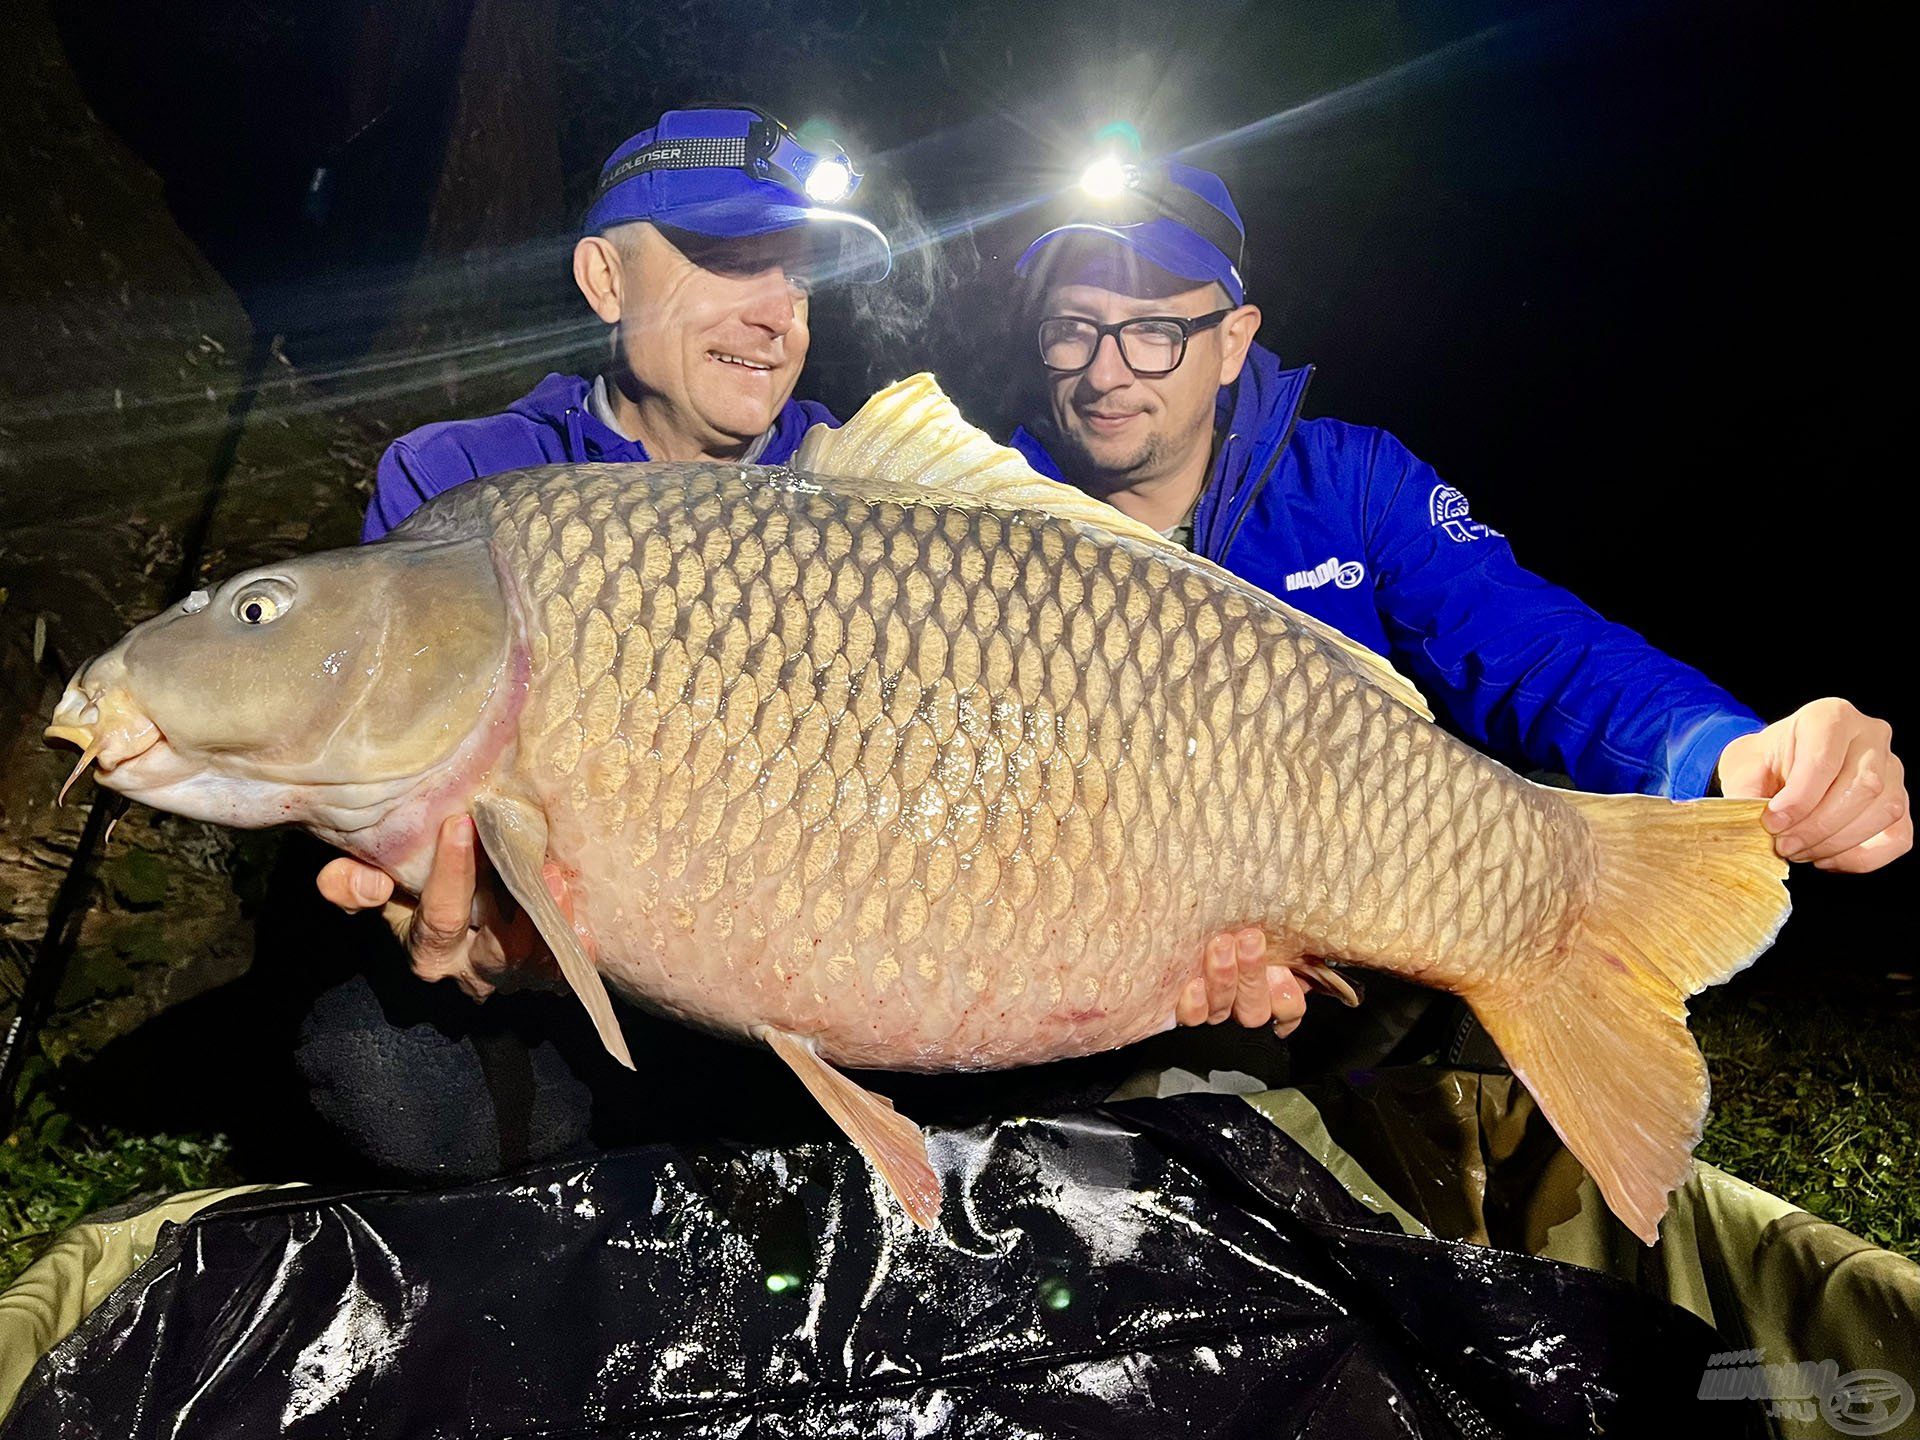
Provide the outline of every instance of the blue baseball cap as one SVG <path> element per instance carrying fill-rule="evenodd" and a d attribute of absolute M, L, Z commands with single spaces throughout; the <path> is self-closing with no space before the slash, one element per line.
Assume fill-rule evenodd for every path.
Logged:
<path fill-rule="evenodd" d="M 583 221 L 583 233 L 596 233 L 628 222 L 643 221 L 717 238 L 746 238 L 802 227 L 835 250 L 827 278 L 865 284 L 880 281 L 890 272 L 891 254 L 886 236 L 870 221 L 830 204 L 851 194 L 861 178 L 839 145 L 803 145 L 778 120 L 751 106 L 674 109 L 618 147 L 606 162 Z"/>
<path fill-rule="evenodd" d="M 1125 163 L 1111 156 L 1089 168 L 1082 208 L 1073 220 L 1045 232 L 1028 247 L 1016 263 L 1015 274 L 1026 276 L 1041 248 L 1066 235 L 1104 235 L 1175 276 L 1220 283 L 1236 306 L 1244 303 L 1245 288 L 1240 269 L 1244 254 L 1245 228 L 1224 183 L 1213 173 L 1172 161 L 1153 166 Z"/>

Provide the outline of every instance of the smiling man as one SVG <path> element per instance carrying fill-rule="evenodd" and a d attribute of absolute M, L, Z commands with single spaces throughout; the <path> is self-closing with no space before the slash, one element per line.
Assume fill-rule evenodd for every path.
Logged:
<path fill-rule="evenodd" d="M 1821 699 L 1770 725 L 1713 682 L 1519 565 L 1502 535 L 1472 517 L 1466 498 L 1386 431 L 1300 415 L 1311 368 L 1288 369 L 1254 341 L 1262 319 L 1242 281 L 1243 224 L 1220 178 L 1184 164 L 1144 165 L 1107 160 L 1080 216 L 1038 238 L 1017 262 L 1032 312 L 1032 354 L 1045 371 L 1047 412 L 1011 440 L 1042 473 L 1067 480 L 1394 660 L 1459 732 L 1505 759 L 1567 774 L 1586 791 L 1771 797 L 1765 820 L 1783 857 L 1835 871 L 1873 871 L 1911 849 L 1913 832 L 1901 763 L 1892 751 L 1890 726 L 1840 699 Z M 1391 1045 L 1404 1028 L 1390 1019 L 1368 1043 Z M 1275 1010 L 1297 1011 L 1298 1000 L 1275 989 Z M 1343 1057 L 1360 1065 L 1383 1057 L 1360 1048 Z"/>
<path fill-rule="evenodd" d="M 713 460 L 776 465 L 788 461 L 812 424 L 838 424 L 823 405 L 792 399 L 810 347 L 809 296 L 817 284 L 879 282 L 891 270 L 889 243 L 873 223 L 824 202 L 849 196 L 860 178 L 838 146 L 805 147 L 773 117 L 748 106 L 673 110 L 617 148 L 604 165 L 572 256 L 573 279 L 594 314 L 609 326 L 609 364 L 595 379 L 554 373 L 502 415 L 427 425 L 396 440 L 381 460 L 362 539 L 377 540 L 433 496 L 469 480 L 538 464 Z M 534 946 L 530 930 L 494 923 L 485 886 L 475 908 L 476 870 L 471 823 L 463 819 L 443 826 L 432 874 L 418 905 L 395 894 L 390 876 L 344 856 L 320 872 L 321 894 L 346 910 L 385 905 L 422 977 L 500 975 L 517 966 Z"/>
<path fill-rule="evenodd" d="M 888 241 L 871 222 L 815 198 L 848 194 L 858 179 L 839 149 L 803 147 L 774 119 L 750 108 L 672 110 L 614 151 L 606 163 L 573 254 L 573 278 L 592 312 L 610 327 L 608 365 L 597 378 L 554 374 L 501 415 L 427 425 L 398 439 L 382 458 L 362 538 L 376 540 L 432 496 L 467 480 L 543 463 L 720 460 L 777 464 L 788 460 L 811 424 L 836 422 L 822 405 L 792 399 L 810 347 L 809 295 L 816 283 L 879 281 L 891 268 Z"/>
<path fill-rule="evenodd" d="M 382 458 L 362 538 L 376 541 L 433 496 L 472 479 L 539 464 L 707 460 L 770 464 L 788 461 L 811 425 L 838 423 L 822 405 L 792 398 L 810 350 L 809 296 L 819 284 L 878 282 L 890 272 L 890 246 L 875 225 L 832 204 L 851 193 L 859 178 L 838 146 L 807 147 L 766 113 L 746 106 L 675 109 L 616 149 L 604 165 L 572 255 L 572 276 L 591 311 L 609 327 L 607 366 L 594 378 L 553 373 L 501 415 L 431 424 L 399 438 Z M 380 998 L 379 977 L 360 972 L 315 999 L 302 1022 L 299 1063 L 317 1109 L 352 1150 L 386 1170 L 424 1176 L 481 1175 L 582 1141 L 593 1100 L 565 1058 L 574 1035 L 552 1031 L 516 1000 L 490 1008 L 502 1037 L 485 1047 L 453 1026 L 395 1026 Z M 381 907 L 422 979 L 456 978 L 476 998 L 552 969 L 531 927 L 481 873 L 470 820 L 460 816 L 441 827 L 431 873 L 417 901 L 399 894 L 384 871 L 341 856 L 319 873 L 320 894 L 346 911 Z M 502 1091 L 501 1071 L 520 1078 Z"/>

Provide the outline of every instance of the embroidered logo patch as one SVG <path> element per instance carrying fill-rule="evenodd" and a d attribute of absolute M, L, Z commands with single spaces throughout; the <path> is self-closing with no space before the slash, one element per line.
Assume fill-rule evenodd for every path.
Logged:
<path fill-rule="evenodd" d="M 1290 592 L 1301 589 L 1316 589 L 1330 582 L 1340 589 L 1353 589 L 1361 583 L 1365 575 L 1364 565 L 1357 561 L 1342 561 L 1335 557 L 1331 557 L 1311 569 L 1289 573 L 1285 580 L 1285 589 Z"/>
<path fill-rule="evenodd" d="M 1468 500 L 1457 488 L 1443 484 L 1434 487 L 1429 496 L 1429 509 L 1431 525 L 1443 529 L 1455 542 L 1467 542 L 1501 534 L 1491 527 L 1475 521 L 1470 517 Z"/>

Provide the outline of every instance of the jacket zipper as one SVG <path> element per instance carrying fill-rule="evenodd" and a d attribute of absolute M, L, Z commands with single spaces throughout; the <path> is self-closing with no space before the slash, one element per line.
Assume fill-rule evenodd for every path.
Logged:
<path fill-rule="evenodd" d="M 1314 372 L 1313 367 L 1309 366 L 1285 428 L 1267 464 L 1240 509 L 1228 532 L 1225 542 L 1210 558 L 1223 565 L 1260 494 L 1264 489 L 1289 445 L 1298 422 Z"/>

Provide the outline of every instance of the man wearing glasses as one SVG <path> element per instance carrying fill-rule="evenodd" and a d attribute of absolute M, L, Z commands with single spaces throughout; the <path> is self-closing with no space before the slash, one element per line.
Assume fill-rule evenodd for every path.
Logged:
<path fill-rule="evenodd" d="M 1038 238 L 1019 259 L 1039 360 L 1046 372 L 1047 415 L 1010 439 L 1039 472 L 1068 481 L 1394 660 L 1461 734 L 1501 757 L 1568 774 L 1589 791 L 1773 797 L 1765 820 L 1783 857 L 1838 871 L 1874 871 L 1911 848 L 1913 834 L 1901 763 L 1890 749 L 1890 727 L 1838 698 L 1815 701 L 1772 726 L 1708 679 L 1519 565 L 1502 535 L 1472 517 L 1465 497 L 1386 431 L 1300 414 L 1312 368 L 1287 369 L 1255 340 L 1262 313 L 1247 301 L 1242 274 L 1244 227 L 1221 179 L 1185 164 L 1133 165 L 1109 158 L 1088 172 L 1083 213 Z M 1348 1050 L 1350 1064 L 1380 1060 L 1426 1002 L 1408 996 L 1400 1019 L 1380 1005 L 1369 1052 Z M 1274 1017 L 1294 1023 L 1305 1007 L 1291 979 L 1272 986 Z M 1257 1003 L 1266 990 L 1246 982 L 1257 962 L 1242 967 L 1241 999 Z"/>

